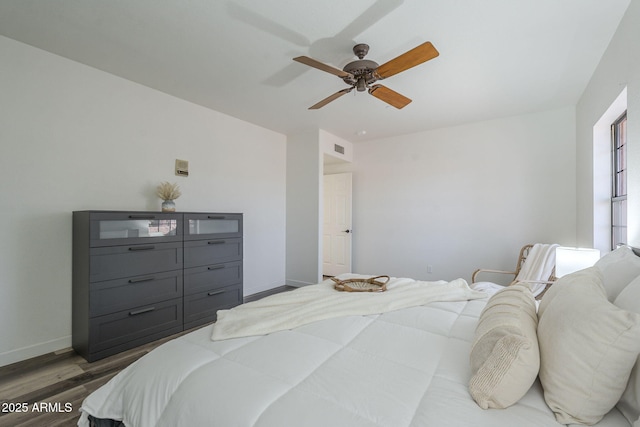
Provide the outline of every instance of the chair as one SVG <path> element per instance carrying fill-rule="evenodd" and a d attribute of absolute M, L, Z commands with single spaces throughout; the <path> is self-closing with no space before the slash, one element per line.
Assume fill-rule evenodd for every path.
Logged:
<path fill-rule="evenodd" d="M 471 288 L 481 290 L 492 294 L 505 287 L 491 282 L 481 282 L 477 281 L 479 273 L 493 273 L 513 275 L 514 279 L 510 282 L 508 286 L 518 283 L 522 283 L 529 286 L 536 299 L 540 299 L 555 280 L 555 249 L 560 245 L 554 244 L 527 244 L 521 248 L 515 270 L 511 271 L 487 269 L 479 269 L 473 272 Z"/>

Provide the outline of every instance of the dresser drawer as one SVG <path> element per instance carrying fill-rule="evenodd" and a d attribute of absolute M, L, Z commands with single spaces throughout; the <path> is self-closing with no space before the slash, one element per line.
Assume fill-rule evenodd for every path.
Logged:
<path fill-rule="evenodd" d="M 181 297 L 183 292 L 183 278 L 181 269 L 173 271 L 100 282 L 90 283 L 89 309 L 89 316 L 94 317 L 132 308 Z"/>
<path fill-rule="evenodd" d="M 202 324 L 215 321 L 217 311 L 223 309 L 228 309 L 238 305 L 242 302 L 242 284 L 236 285 L 224 288 L 216 288 L 184 297 L 184 326 L 185 330 Z"/>
<path fill-rule="evenodd" d="M 93 282 L 135 276 L 181 269 L 183 261 L 182 243 L 157 243 L 142 245 L 132 245 L 113 247 L 90 248 L 90 275 L 89 280 Z"/>
<path fill-rule="evenodd" d="M 226 239 L 210 239 L 184 242 L 184 267 L 188 268 L 228 262 L 242 259 L 242 239 L 238 238 L 228 238 Z"/>
<path fill-rule="evenodd" d="M 206 239 L 242 237 L 243 233 L 242 224 L 242 214 L 194 213 L 184 213 L 184 240 L 197 240 Z"/>
<path fill-rule="evenodd" d="M 76 214 L 86 222 L 88 218 L 90 244 L 92 247 L 155 243 L 163 242 L 182 241 L 183 227 L 182 214 L 176 213 L 144 212 L 80 212 Z"/>
<path fill-rule="evenodd" d="M 152 335 L 156 333 L 172 329 L 182 330 L 183 311 L 182 298 L 175 299 L 161 302 L 90 319 L 90 337 L 89 346 L 92 353 L 98 352 Z"/>
<path fill-rule="evenodd" d="M 184 270 L 184 294 L 187 295 L 232 285 L 242 283 L 242 261 L 236 261 L 232 262 L 201 267 L 196 267 Z"/>

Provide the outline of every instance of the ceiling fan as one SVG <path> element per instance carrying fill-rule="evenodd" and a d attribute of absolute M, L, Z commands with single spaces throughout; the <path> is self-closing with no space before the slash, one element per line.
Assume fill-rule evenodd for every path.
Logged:
<path fill-rule="evenodd" d="M 380 84 L 373 84 L 376 82 L 394 75 L 437 57 L 439 53 L 431 42 L 426 42 L 381 65 L 373 61 L 364 59 L 370 48 L 367 44 L 358 44 L 353 47 L 353 52 L 359 59 L 349 63 L 341 70 L 306 56 L 300 56 L 292 59 L 298 62 L 335 75 L 343 79 L 350 87 L 339 91 L 313 105 L 308 109 L 319 109 L 330 102 L 355 89 L 361 92 L 368 89 L 369 94 L 399 109 L 403 108 L 410 103 L 410 99 Z"/>

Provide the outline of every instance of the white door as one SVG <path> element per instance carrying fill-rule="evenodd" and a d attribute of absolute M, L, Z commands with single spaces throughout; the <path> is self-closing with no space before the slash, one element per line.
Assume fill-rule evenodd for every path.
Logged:
<path fill-rule="evenodd" d="M 332 276 L 351 272 L 352 220 L 352 173 L 342 173 L 340 174 L 324 175 L 324 182 L 323 243 L 323 275 Z"/>

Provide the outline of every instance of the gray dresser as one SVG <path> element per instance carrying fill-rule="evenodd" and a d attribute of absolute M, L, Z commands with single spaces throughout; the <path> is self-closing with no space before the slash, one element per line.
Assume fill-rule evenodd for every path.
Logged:
<path fill-rule="evenodd" d="M 217 310 L 230 308 L 241 303 L 243 296 L 242 267 L 242 214 L 133 212 L 111 211 L 75 211 L 73 215 L 72 343 L 75 350 L 86 359 L 91 362 L 187 329 L 215 321 Z"/>

